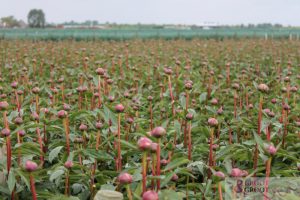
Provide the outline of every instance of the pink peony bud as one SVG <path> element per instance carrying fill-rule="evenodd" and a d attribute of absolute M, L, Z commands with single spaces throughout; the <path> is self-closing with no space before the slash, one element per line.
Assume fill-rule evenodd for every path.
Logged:
<path fill-rule="evenodd" d="M 22 137 L 25 136 L 26 132 L 23 130 L 19 130 L 18 133 L 18 135 Z"/>
<path fill-rule="evenodd" d="M 217 105 L 218 104 L 218 100 L 215 98 L 214 97 L 211 101 L 212 106 L 213 105 Z"/>
<path fill-rule="evenodd" d="M 97 75 L 99 75 L 103 76 L 105 74 L 105 70 L 102 68 L 97 68 L 96 71 Z"/>
<path fill-rule="evenodd" d="M 221 106 L 217 111 L 218 116 L 219 115 L 223 114 L 223 107 Z"/>
<path fill-rule="evenodd" d="M 23 123 L 23 121 L 21 117 L 16 117 L 14 121 L 15 124 L 19 125 Z"/>
<path fill-rule="evenodd" d="M 151 147 L 151 152 L 153 152 L 153 153 L 157 151 L 158 145 L 157 143 L 152 142 Z"/>
<path fill-rule="evenodd" d="M 193 115 L 192 113 L 188 113 L 186 116 L 187 121 L 188 120 L 192 120 L 194 116 Z"/>
<path fill-rule="evenodd" d="M 171 179 L 171 180 L 175 182 L 178 181 L 179 178 L 177 174 L 174 174 Z"/>
<path fill-rule="evenodd" d="M 73 164 L 74 163 L 70 160 L 69 160 L 65 162 L 64 165 L 67 169 L 68 169 L 72 168 Z"/>
<path fill-rule="evenodd" d="M 18 82 L 15 81 L 11 83 L 11 87 L 15 89 L 16 88 L 18 87 Z"/>
<path fill-rule="evenodd" d="M 142 200 L 159 200 L 159 197 L 157 192 L 150 190 L 146 192 L 145 192 L 142 197 Z"/>
<path fill-rule="evenodd" d="M 214 175 L 219 178 L 221 179 L 225 179 L 225 174 L 222 172 L 221 171 L 217 171 L 217 173 L 216 171 Z"/>
<path fill-rule="evenodd" d="M 148 96 L 147 99 L 148 101 L 152 101 L 153 99 L 153 97 L 152 96 Z"/>
<path fill-rule="evenodd" d="M 165 135 L 166 134 L 166 130 L 162 127 L 158 126 L 160 127 L 156 127 L 151 131 L 151 135 L 154 137 L 159 138 Z"/>
<path fill-rule="evenodd" d="M 96 122 L 95 126 L 97 130 L 98 129 L 101 129 L 103 126 L 104 125 L 100 122 Z"/>
<path fill-rule="evenodd" d="M 168 160 L 164 159 L 161 160 L 161 165 L 164 166 L 165 166 L 170 162 Z"/>
<path fill-rule="evenodd" d="M 271 155 L 275 155 L 277 151 L 277 150 L 273 145 L 269 145 L 266 149 L 269 154 Z"/>
<path fill-rule="evenodd" d="M 32 119 L 35 120 L 39 120 L 39 116 L 37 112 L 33 112 L 31 115 Z"/>
<path fill-rule="evenodd" d="M 6 101 L 2 101 L 1 103 L 0 101 L 0 110 L 6 110 L 7 109 L 9 105 Z"/>
<path fill-rule="evenodd" d="M 113 96 L 109 96 L 108 99 L 111 103 L 112 102 L 115 100 Z"/>
<path fill-rule="evenodd" d="M 34 87 L 32 90 L 32 91 L 34 94 L 38 94 L 40 91 L 39 87 Z"/>
<path fill-rule="evenodd" d="M 212 126 L 217 126 L 218 124 L 218 120 L 214 118 L 209 118 L 208 121 L 209 126 L 214 127 Z"/>
<path fill-rule="evenodd" d="M 9 129 L 7 128 L 5 128 L 1 130 L 2 137 L 3 136 L 5 137 L 10 136 L 10 132 L 11 133 Z"/>
<path fill-rule="evenodd" d="M 88 127 L 86 126 L 88 125 L 82 124 L 79 126 L 79 130 L 82 131 L 87 131 Z"/>
<path fill-rule="evenodd" d="M 258 90 L 262 92 L 268 92 L 269 91 L 269 87 L 265 84 L 259 84 L 258 86 Z"/>
<path fill-rule="evenodd" d="M 139 149 L 144 151 L 146 150 L 150 150 L 151 148 L 152 142 L 149 138 L 145 137 L 141 137 L 138 141 L 138 144 L 137 142 Z"/>
<path fill-rule="evenodd" d="M 119 104 L 115 106 L 115 110 L 118 114 L 119 113 L 123 112 L 125 108 L 124 107 L 122 104 Z"/>
<path fill-rule="evenodd" d="M 28 160 L 27 160 L 25 164 L 25 167 L 26 171 L 31 172 L 35 171 L 38 167 L 38 166 L 35 162 Z"/>
<path fill-rule="evenodd" d="M 71 108 L 72 107 L 68 104 L 64 103 L 63 105 L 63 109 L 66 111 L 69 111 Z"/>
<path fill-rule="evenodd" d="M 60 110 L 57 114 L 58 118 L 65 118 L 67 116 L 67 112 L 64 110 Z"/>
<path fill-rule="evenodd" d="M 241 177 L 243 173 L 241 169 L 237 168 L 232 168 L 231 172 L 231 176 L 234 177 Z"/>
<path fill-rule="evenodd" d="M 132 183 L 133 179 L 131 175 L 128 173 L 121 173 L 118 177 L 118 181 L 122 184 L 128 184 Z"/>

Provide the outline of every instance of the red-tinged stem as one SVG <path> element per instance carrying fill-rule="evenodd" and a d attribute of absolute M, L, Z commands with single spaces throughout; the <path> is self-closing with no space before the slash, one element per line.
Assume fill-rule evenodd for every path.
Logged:
<path fill-rule="evenodd" d="M 95 160 L 94 165 L 92 165 L 91 173 L 90 188 L 91 194 L 90 199 L 94 199 L 93 198 L 95 194 L 94 192 L 95 190 L 95 175 L 97 167 L 97 160 Z"/>
<path fill-rule="evenodd" d="M 79 110 L 81 110 L 82 102 L 82 92 L 80 92 L 79 95 L 79 99 L 78 104 Z"/>
<path fill-rule="evenodd" d="M 32 195 L 32 199 L 35 200 L 37 200 L 37 196 L 35 187 L 35 183 L 33 175 L 30 173 L 29 178 L 30 176 L 30 187 Z"/>
<path fill-rule="evenodd" d="M 219 196 L 219 200 L 223 200 L 222 187 L 221 182 L 218 182 L 218 190 Z"/>
<path fill-rule="evenodd" d="M 129 70 L 129 66 L 128 53 L 128 49 L 127 47 L 125 51 L 126 55 L 126 69 Z"/>
<path fill-rule="evenodd" d="M 96 149 L 98 152 L 99 148 L 101 141 L 101 134 L 100 130 L 97 131 L 96 144 Z"/>
<path fill-rule="evenodd" d="M 271 123 L 267 128 L 267 141 L 271 141 Z"/>
<path fill-rule="evenodd" d="M 264 196 L 264 200 L 269 200 L 268 196 L 268 192 L 269 180 L 271 168 L 272 157 L 271 157 L 267 160 L 266 165 L 266 174 L 265 185 Z"/>
<path fill-rule="evenodd" d="M 185 95 L 186 93 L 186 109 L 185 107 L 186 111 L 188 111 L 189 103 L 189 93 L 186 89 Z"/>
<path fill-rule="evenodd" d="M 147 176 L 147 153 L 148 152 L 144 151 L 142 157 L 142 193 L 146 192 Z"/>
<path fill-rule="evenodd" d="M 210 99 L 211 94 L 211 90 L 213 79 L 213 77 L 210 77 L 209 80 L 209 82 L 207 90 L 207 100 Z"/>
<path fill-rule="evenodd" d="M 87 71 L 88 66 L 86 61 L 84 61 L 84 69 L 86 73 Z"/>
<path fill-rule="evenodd" d="M 17 109 L 20 116 L 20 104 L 17 92 L 17 90 L 15 90 L 15 95 L 16 99 Z"/>
<path fill-rule="evenodd" d="M 160 143 L 161 139 L 159 138 L 158 137 L 157 144 L 158 142 L 157 151 L 157 156 L 156 171 L 156 175 L 159 176 L 160 176 L 161 171 L 160 166 L 160 158 L 161 150 Z M 157 191 L 161 190 L 160 189 L 160 179 L 157 179 Z"/>
<path fill-rule="evenodd" d="M 36 112 L 39 113 L 39 104 L 38 106 L 39 102 L 39 96 L 37 95 L 35 96 L 36 106 Z"/>
<path fill-rule="evenodd" d="M 150 130 L 154 129 L 153 128 L 153 113 L 152 106 L 152 102 L 150 101 L 149 109 L 150 115 Z"/>
<path fill-rule="evenodd" d="M 21 166 L 21 152 L 19 148 L 18 151 L 18 166 Z M 17 134 L 17 141 L 20 146 L 22 142 L 19 134 Z"/>
<path fill-rule="evenodd" d="M 288 133 L 287 127 L 288 123 L 288 111 L 284 111 L 284 116 L 283 114 L 284 118 L 283 116 L 284 126 L 283 134 L 282 143 L 282 147 L 285 148 L 285 140 Z"/>
<path fill-rule="evenodd" d="M 156 168 L 155 170 L 156 166 L 156 155 L 154 152 L 152 155 L 152 176 L 155 176 L 156 174 Z M 151 188 L 153 191 L 154 187 L 154 179 L 152 179 L 151 184 L 152 185 Z"/>
<path fill-rule="evenodd" d="M 188 123 L 186 119 L 184 122 L 184 139 L 183 137 L 184 141 L 184 147 L 187 147 L 187 142 L 188 144 L 187 139 L 188 125 Z"/>
<path fill-rule="evenodd" d="M 121 132 L 120 134 L 121 130 L 120 132 L 121 126 L 121 115 L 119 112 L 118 117 L 118 140 L 117 149 L 118 153 L 117 160 L 118 161 L 117 165 L 118 163 L 117 167 L 117 171 L 121 171 L 122 167 L 121 149 Z"/>
<path fill-rule="evenodd" d="M 214 133 L 214 128 L 211 128 L 210 133 L 210 141 L 209 156 L 209 166 L 212 167 L 213 165 L 213 147 Z M 211 175 L 209 172 L 209 179 Z"/>
<path fill-rule="evenodd" d="M 40 148 L 41 152 L 44 152 L 43 149 L 44 151 L 43 147 L 43 143 L 42 138 L 40 134 L 40 129 L 38 128 L 36 128 L 37 138 L 38 136 L 38 141 Z M 42 154 L 40 157 L 40 161 L 41 161 L 40 165 L 43 166 L 44 160 L 44 158 Z"/>
<path fill-rule="evenodd" d="M 258 119 L 258 124 L 257 133 L 260 137 L 261 131 L 261 127 L 262 113 L 263 101 L 263 97 L 261 94 L 260 96 L 259 108 Z M 254 170 L 256 170 L 258 161 L 258 145 L 257 143 L 255 147 L 254 158 L 254 162 L 253 166 Z M 256 175 L 255 173 L 254 176 Z"/>
<path fill-rule="evenodd" d="M 67 155 L 69 156 L 70 152 L 70 142 L 69 135 L 68 122 L 68 118 L 64 118 L 63 121 L 64 128 L 65 130 L 66 144 Z"/>
<path fill-rule="evenodd" d="M 240 96 L 239 101 L 240 106 L 240 110 L 242 110 L 243 100 L 243 96 Z"/>
<path fill-rule="evenodd" d="M 115 71 L 115 61 L 113 57 L 111 60 L 111 71 L 113 75 Z"/>
<path fill-rule="evenodd" d="M 246 106 L 248 109 L 249 101 L 248 92 L 246 92 L 246 98 L 245 96 L 246 102 Z"/>
<path fill-rule="evenodd" d="M 9 174 L 11 166 L 11 143 L 10 136 L 7 136 L 6 139 L 7 156 L 7 168 L 8 174 Z"/>
<path fill-rule="evenodd" d="M 64 87 L 63 82 L 61 86 L 61 91 L 62 101 L 64 104 L 65 100 L 64 91 Z"/>
<path fill-rule="evenodd" d="M 7 111 L 4 111 L 3 114 L 3 120 L 5 128 L 9 129 L 7 117 Z"/>
<path fill-rule="evenodd" d="M 263 98 L 262 94 L 260 97 L 259 107 L 258 120 L 258 124 L 257 133 L 259 136 L 261 132 L 261 128 L 262 114 L 263 100 Z"/>
<path fill-rule="evenodd" d="M 171 76 L 169 74 L 168 76 L 168 84 L 171 100 L 172 110 L 173 118 L 175 115 L 175 111 L 174 102 L 174 98 L 172 90 Z"/>
<path fill-rule="evenodd" d="M 188 132 L 188 123 L 189 122 L 185 121 L 184 134 L 184 147 L 188 146 L 187 145 L 187 140 L 188 134 L 187 136 Z M 185 107 L 187 113 L 188 110 L 189 102 L 189 93 L 187 90 L 185 94 L 186 94 L 186 109 Z"/>
<path fill-rule="evenodd" d="M 102 76 L 98 75 L 98 95 L 99 93 L 98 102 L 98 106 L 100 109 L 101 105 L 101 77 Z"/>
<path fill-rule="evenodd" d="M 44 141 L 45 146 L 48 142 L 47 134 L 46 129 L 46 124 L 45 115 L 44 118 L 44 123 L 43 127 Z"/>
<path fill-rule="evenodd" d="M 226 77 L 227 85 L 231 84 L 230 83 L 230 65 L 227 65 L 226 68 Z"/>
<path fill-rule="evenodd" d="M 161 86 L 160 97 L 161 102 L 163 99 L 164 88 L 162 87 Z"/>
<path fill-rule="evenodd" d="M 192 145 L 191 130 L 191 122 L 189 122 L 188 125 L 188 159 L 191 160 L 192 158 Z"/>
<path fill-rule="evenodd" d="M 65 196 L 70 196 L 70 191 L 69 184 L 70 186 L 69 179 L 69 171 L 68 169 L 66 173 L 65 184 Z"/>
<path fill-rule="evenodd" d="M 83 131 L 82 135 L 83 139 L 83 147 L 86 148 L 87 146 L 87 137 L 86 139 L 87 134 L 86 131 Z"/>
<path fill-rule="evenodd" d="M 290 97 L 290 84 L 288 82 L 287 87 L 287 98 L 289 101 Z"/>
<path fill-rule="evenodd" d="M 230 126 L 229 127 L 229 144 L 232 144 L 232 130 Z"/>
<path fill-rule="evenodd" d="M 10 136 L 7 136 L 6 138 L 6 142 L 7 158 L 7 168 L 8 174 L 9 174 L 11 166 L 11 143 Z M 3 113 L 3 117 L 4 125 L 6 129 L 9 129 L 7 118 L 7 113 L 5 110 Z"/>
<path fill-rule="evenodd" d="M 237 95 L 235 90 L 234 99 L 234 116 L 236 119 L 237 115 Z"/>
<path fill-rule="evenodd" d="M 119 68 L 120 74 L 123 79 L 124 75 L 122 64 L 122 60 L 123 59 L 119 58 Z"/>

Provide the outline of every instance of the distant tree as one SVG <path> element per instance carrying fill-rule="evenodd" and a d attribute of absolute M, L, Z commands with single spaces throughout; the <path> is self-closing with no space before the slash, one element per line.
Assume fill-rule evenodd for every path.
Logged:
<path fill-rule="evenodd" d="M 39 9 L 33 9 L 28 13 L 27 20 L 28 18 L 28 23 L 29 27 L 34 28 L 44 28 L 46 23 L 44 11 L 43 13 L 43 10 Z"/>
<path fill-rule="evenodd" d="M 281 28 L 284 27 L 280 24 L 277 23 L 273 25 L 275 26 L 273 27 L 277 28 Z"/>
<path fill-rule="evenodd" d="M 15 16 L 10 16 L 6 17 L 2 17 L 1 19 L 1 23 L 4 24 L 2 25 L 8 28 L 19 27 L 20 25 L 18 20 L 13 17 Z"/>

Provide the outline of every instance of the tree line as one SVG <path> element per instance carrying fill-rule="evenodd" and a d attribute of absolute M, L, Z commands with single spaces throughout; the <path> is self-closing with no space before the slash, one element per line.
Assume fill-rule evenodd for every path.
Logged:
<path fill-rule="evenodd" d="M 9 28 L 15 28 L 25 26 L 27 26 L 31 28 L 45 28 L 46 24 L 46 22 L 45 13 L 40 9 L 33 9 L 31 10 L 30 10 L 27 16 L 27 25 L 24 21 L 20 20 L 17 19 L 13 16 L 2 17 L 0 20 L 2 27 Z"/>
<path fill-rule="evenodd" d="M 45 13 L 40 9 L 33 9 L 28 12 L 27 18 L 27 25 L 23 20 L 18 20 L 13 16 L 9 16 L 0 18 L 0 27 L 10 28 L 23 27 L 38 28 L 53 27 L 57 26 L 54 24 L 46 24 L 46 20 Z M 119 28 L 126 28 L 149 29 L 157 29 L 164 28 L 165 25 L 149 24 L 139 24 L 141 23 L 133 24 L 123 24 L 111 23 L 107 22 L 103 24 L 108 27 Z M 282 28 L 283 26 L 278 23 L 274 24 L 268 23 L 262 23 L 258 24 L 249 24 L 229 25 L 225 25 L 215 27 L 217 28 L 242 28 L 246 29 L 257 28 L 267 29 L 274 28 Z M 101 24 L 96 20 L 87 20 L 83 22 L 70 21 L 58 24 L 59 25 L 94 26 Z M 192 29 L 199 29 L 203 26 L 194 25 L 190 26 Z"/>

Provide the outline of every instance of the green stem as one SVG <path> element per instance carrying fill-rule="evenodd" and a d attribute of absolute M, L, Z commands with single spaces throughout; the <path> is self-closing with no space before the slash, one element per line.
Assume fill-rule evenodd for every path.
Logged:
<path fill-rule="evenodd" d="M 142 185 L 143 193 L 146 192 L 147 176 L 147 152 L 145 151 L 143 152 L 142 161 Z"/>
<path fill-rule="evenodd" d="M 126 185 L 127 195 L 129 200 L 133 200 L 132 193 L 130 188 L 130 184 L 128 184 Z"/>

